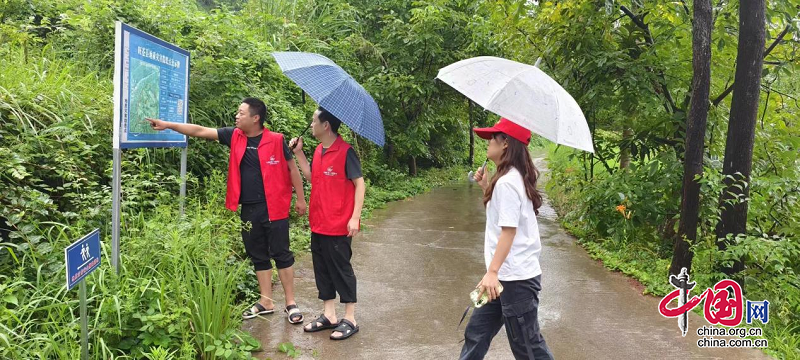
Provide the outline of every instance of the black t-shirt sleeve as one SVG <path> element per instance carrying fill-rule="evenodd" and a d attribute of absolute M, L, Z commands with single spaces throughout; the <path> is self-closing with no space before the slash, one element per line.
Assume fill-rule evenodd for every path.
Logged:
<path fill-rule="evenodd" d="M 346 177 L 351 180 L 359 178 L 363 176 L 362 172 L 361 163 L 354 149 L 349 147 L 347 154 L 345 168 Z"/>
<path fill-rule="evenodd" d="M 234 131 L 234 127 L 225 127 L 223 128 L 218 128 L 217 131 L 218 136 L 218 140 L 220 143 L 229 147 L 231 146 L 232 135 Z"/>
<path fill-rule="evenodd" d="M 285 146 L 283 146 L 285 158 L 286 160 L 290 160 L 293 159 L 293 154 L 289 147 L 287 143 L 284 138 L 283 145 Z"/>

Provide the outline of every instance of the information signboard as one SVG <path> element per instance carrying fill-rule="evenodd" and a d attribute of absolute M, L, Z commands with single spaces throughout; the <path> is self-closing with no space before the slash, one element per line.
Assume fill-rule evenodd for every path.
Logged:
<path fill-rule="evenodd" d="M 114 148 L 169 147 L 187 147 L 187 137 L 172 130 L 158 131 L 152 129 L 146 118 L 154 118 L 172 122 L 188 123 L 189 69 L 189 52 L 121 22 L 117 22 L 116 38 L 115 99 Z"/>

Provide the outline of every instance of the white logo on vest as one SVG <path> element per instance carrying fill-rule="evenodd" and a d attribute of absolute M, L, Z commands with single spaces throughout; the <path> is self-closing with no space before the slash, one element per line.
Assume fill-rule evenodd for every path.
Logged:
<path fill-rule="evenodd" d="M 271 165 L 276 165 L 280 163 L 280 161 L 276 160 L 274 155 L 271 155 L 269 161 L 266 161 L 266 164 Z"/>
<path fill-rule="evenodd" d="M 323 174 L 327 176 L 336 176 L 337 174 L 338 173 L 334 172 L 332 166 L 328 168 Z"/>

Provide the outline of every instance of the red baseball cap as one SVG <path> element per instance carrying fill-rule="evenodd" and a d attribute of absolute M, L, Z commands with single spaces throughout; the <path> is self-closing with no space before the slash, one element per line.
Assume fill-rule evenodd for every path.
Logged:
<path fill-rule="evenodd" d="M 501 132 L 520 141 L 526 145 L 529 144 L 531 136 L 531 131 L 505 118 L 501 118 L 493 127 L 483 128 L 474 128 L 473 131 L 480 137 L 487 140 L 490 140 L 493 134 Z"/>

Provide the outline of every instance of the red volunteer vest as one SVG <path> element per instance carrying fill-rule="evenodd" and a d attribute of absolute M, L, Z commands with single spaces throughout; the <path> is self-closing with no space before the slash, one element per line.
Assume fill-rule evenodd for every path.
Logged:
<path fill-rule="evenodd" d="M 347 155 L 350 146 L 339 136 L 332 145 L 322 154 L 322 144 L 318 145 L 313 156 L 312 167 L 311 194 L 309 208 L 309 221 L 312 232 L 330 236 L 343 236 L 348 234 L 347 225 L 353 214 L 355 189 L 353 182 L 346 177 L 345 167 Z"/>
<path fill-rule="evenodd" d="M 272 132 L 265 128 L 257 150 L 264 187 L 265 197 L 267 203 L 269 220 L 273 221 L 288 218 L 292 195 L 292 184 L 284 153 L 284 145 L 283 134 Z M 247 137 L 242 130 L 235 128 L 232 136 L 227 183 L 226 208 L 232 211 L 237 211 L 241 190 L 241 178 L 240 167 L 247 145 Z"/>

